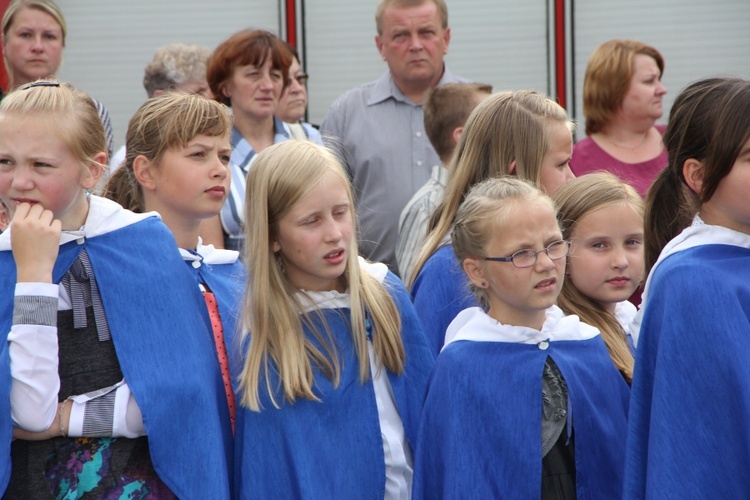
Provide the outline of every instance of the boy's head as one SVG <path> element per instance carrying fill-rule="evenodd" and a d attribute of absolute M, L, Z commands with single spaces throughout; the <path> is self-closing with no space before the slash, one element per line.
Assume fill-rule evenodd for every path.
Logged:
<path fill-rule="evenodd" d="M 491 85 L 479 83 L 448 83 L 431 89 L 428 93 L 423 106 L 425 131 L 432 145 L 440 158 L 443 165 L 447 165 L 455 148 L 462 129 L 472 111 L 481 101 L 492 93 Z"/>

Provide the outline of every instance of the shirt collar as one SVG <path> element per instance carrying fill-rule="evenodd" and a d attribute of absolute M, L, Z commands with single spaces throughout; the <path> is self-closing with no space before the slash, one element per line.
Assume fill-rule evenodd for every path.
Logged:
<path fill-rule="evenodd" d="M 403 94 L 394 82 L 391 72 L 388 70 L 374 83 L 367 105 L 369 106 L 377 104 L 386 100 L 392 98 L 400 102 L 414 106 L 419 106 Z M 448 67 L 444 65 L 443 73 L 438 83 L 438 86 L 450 81 L 454 81 L 455 77 L 449 72 Z"/>

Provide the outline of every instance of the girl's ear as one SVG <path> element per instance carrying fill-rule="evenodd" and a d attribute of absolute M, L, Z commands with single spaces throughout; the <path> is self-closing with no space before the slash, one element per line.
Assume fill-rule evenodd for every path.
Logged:
<path fill-rule="evenodd" d="M 691 190 L 700 195 L 702 191 L 704 171 L 704 164 L 698 160 L 690 158 L 683 163 L 683 176 L 687 184 Z"/>
<path fill-rule="evenodd" d="M 278 241 L 276 240 L 274 240 L 272 244 L 272 252 L 275 253 L 279 252 L 281 249 L 281 247 Z"/>
<path fill-rule="evenodd" d="M 93 157 L 81 180 L 81 186 L 87 190 L 93 189 L 99 181 L 104 173 L 104 171 L 107 160 L 107 154 L 104 152 L 100 152 Z"/>
<path fill-rule="evenodd" d="M 516 164 L 516 160 L 513 160 L 509 166 L 508 170 L 508 174 L 511 175 L 515 175 Z"/>
<path fill-rule="evenodd" d="M 479 259 L 471 258 L 466 258 L 462 263 L 462 267 L 469 278 L 474 285 L 479 288 L 487 288 L 488 285 L 485 276 L 484 269 Z"/>
<path fill-rule="evenodd" d="M 143 155 L 138 155 L 133 162 L 133 171 L 136 179 L 143 189 L 151 191 L 156 190 L 156 181 L 153 174 L 153 164 L 148 158 Z"/>

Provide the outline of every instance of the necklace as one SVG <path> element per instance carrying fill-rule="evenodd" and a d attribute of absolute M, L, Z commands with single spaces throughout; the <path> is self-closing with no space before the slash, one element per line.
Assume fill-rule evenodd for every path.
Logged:
<path fill-rule="evenodd" d="M 627 145 L 619 143 L 616 141 L 605 135 L 601 135 L 605 138 L 605 140 L 613 145 L 622 149 L 632 150 L 636 150 L 640 148 L 644 144 L 648 138 L 650 134 L 650 128 L 643 136 L 643 138 L 635 145 Z"/>

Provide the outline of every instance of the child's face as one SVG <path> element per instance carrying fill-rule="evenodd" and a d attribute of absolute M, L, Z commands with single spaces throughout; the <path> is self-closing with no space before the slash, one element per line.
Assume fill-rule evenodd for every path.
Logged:
<path fill-rule="evenodd" d="M 18 204 L 25 202 L 42 205 L 46 209 L 52 211 L 56 219 L 61 220 L 63 230 L 78 230 L 85 222 L 88 211 L 85 189 L 91 189 L 99 178 L 82 165 L 62 138 L 57 134 L 55 126 L 35 117 L 24 118 L 19 116 L 5 115 L 0 118 L 0 198 L 5 202 L 11 219 Z"/>
<path fill-rule="evenodd" d="M 575 178 L 569 164 L 572 154 L 572 135 L 566 123 L 558 122 L 551 125 L 550 130 L 550 143 L 549 148 L 542 161 L 540 176 L 540 183 L 545 193 L 551 196 L 561 187 L 569 181 Z"/>
<path fill-rule="evenodd" d="M 701 206 L 700 211 L 701 216 L 707 224 L 720 225 L 750 235 L 750 203 L 748 203 L 748 193 L 750 193 L 750 139 L 743 146 L 740 153 L 731 170 L 719 183 L 716 190 L 710 199 Z"/>
<path fill-rule="evenodd" d="M 352 209 L 343 180 L 329 172 L 278 221 L 278 233 L 272 243 L 273 252 L 280 254 L 288 278 L 295 287 L 309 291 L 346 291 L 345 273 L 353 230 Z"/>
<path fill-rule="evenodd" d="M 544 321 L 545 310 L 554 305 L 561 290 L 566 265 L 564 257 L 554 260 L 550 259 L 545 252 L 538 252 L 535 265 L 525 268 L 516 268 L 512 262 L 479 261 L 479 275 L 473 276 L 469 272 L 470 278 L 474 284 L 487 290 L 490 305 L 489 315 L 502 323 L 517 326 L 526 326 L 539 329 Z M 493 236 L 485 249 L 485 257 L 508 257 L 522 249 L 540 250 L 563 238 L 553 209 L 548 205 L 541 202 L 534 202 L 529 204 L 519 204 L 511 209 L 509 213 L 493 224 Z"/>
<path fill-rule="evenodd" d="M 217 136 L 197 135 L 183 148 L 172 148 L 166 151 L 159 163 L 152 171 L 154 185 L 152 193 L 157 209 L 166 220 L 187 219 L 192 222 L 216 216 L 220 211 L 229 193 L 231 178 L 228 167 L 231 150 L 229 135 Z"/>
<path fill-rule="evenodd" d="M 644 277 L 643 228 L 643 218 L 627 203 L 623 203 L 601 208 L 586 215 L 579 220 L 572 235 L 573 251 L 569 258 L 568 268 L 569 278 L 575 287 L 584 295 L 613 313 L 617 303 L 629 299 Z"/>

